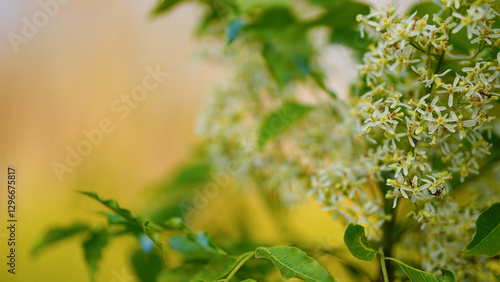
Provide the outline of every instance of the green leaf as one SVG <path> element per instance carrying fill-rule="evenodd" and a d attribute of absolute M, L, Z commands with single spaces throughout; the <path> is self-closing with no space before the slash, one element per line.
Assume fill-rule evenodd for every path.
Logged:
<path fill-rule="evenodd" d="M 163 245 L 160 240 L 158 232 L 153 229 L 149 227 L 150 223 L 149 221 L 145 221 L 143 226 L 145 235 L 147 235 L 160 250 L 162 253 L 165 260 L 166 262 L 166 256 Z"/>
<path fill-rule="evenodd" d="M 76 235 L 89 231 L 89 227 L 83 223 L 74 223 L 73 225 L 66 227 L 55 227 L 49 230 L 45 235 L 35 246 L 32 251 L 32 255 L 37 255 L 39 252 L 47 247 L 66 239 L 68 239 Z"/>
<path fill-rule="evenodd" d="M 353 256 L 361 260 L 371 261 L 377 257 L 377 251 L 372 248 L 366 239 L 364 226 L 358 225 L 354 225 L 351 223 L 347 228 L 344 235 L 344 241 L 349 250 Z"/>
<path fill-rule="evenodd" d="M 424 17 L 426 14 L 429 15 L 429 18 L 432 19 L 432 15 L 437 13 L 441 11 L 441 7 L 433 2 L 431 1 L 423 1 L 421 2 L 416 4 L 410 8 L 409 13 L 410 14 L 414 14 L 412 13 L 417 12 L 416 16 L 420 18 Z"/>
<path fill-rule="evenodd" d="M 358 24 L 356 18 L 357 15 L 362 14 L 364 15 L 370 13 L 370 6 L 366 4 L 353 1 L 328 1 L 330 2 L 327 6 L 327 12 L 323 16 L 313 22 L 314 25 L 326 25 L 335 29 L 344 29 L 355 30 Z"/>
<path fill-rule="evenodd" d="M 98 194 L 93 192 L 79 191 L 80 194 L 86 195 L 100 202 L 111 210 L 125 219 L 131 222 L 135 223 L 140 224 L 140 220 L 137 218 L 135 218 L 129 210 L 121 208 L 118 203 L 114 200 L 109 200 L 101 198 Z"/>
<path fill-rule="evenodd" d="M 271 139 L 283 131 L 288 127 L 296 120 L 306 113 L 314 108 L 293 102 L 289 102 L 285 104 L 278 110 L 269 115 L 265 120 L 260 130 L 258 140 L 258 148 L 261 149 L 263 148 L 267 141 Z"/>
<path fill-rule="evenodd" d="M 98 268 L 98 264 L 101 259 L 103 249 L 108 245 L 108 239 L 109 235 L 105 229 L 97 230 L 92 232 L 90 236 L 87 240 L 83 242 L 84 255 L 90 274 L 92 281 L 95 281 L 95 275 Z"/>
<path fill-rule="evenodd" d="M 204 161 L 202 162 L 195 162 L 188 164 L 181 168 L 173 178 L 173 180 L 168 185 L 190 184 L 198 182 L 203 182 L 209 179 L 210 168 L 210 164 Z"/>
<path fill-rule="evenodd" d="M 272 8 L 264 11 L 259 17 L 246 27 L 245 26 L 245 31 L 249 32 L 272 39 L 274 36 L 283 37 L 283 30 L 299 25 L 293 13 L 290 9 L 286 8 Z"/>
<path fill-rule="evenodd" d="M 211 253 L 222 255 L 226 255 L 226 252 L 221 249 L 214 244 L 210 236 L 205 232 L 199 232 L 193 235 L 192 234 L 189 236 L 194 236 L 195 240 L 195 242 L 205 250 Z"/>
<path fill-rule="evenodd" d="M 153 16 L 157 16 L 166 13 L 173 7 L 177 4 L 185 1 L 183 0 L 160 0 L 158 4 L 156 6 L 152 11 L 151 14 Z"/>
<path fill-rule="evenodd" d="M 255 256 L 257 258 L 261 258 L 269 260 L 280 270 L 281 275 L 284 279 L 299 278 L 308 281 L 319 281 L 317 282 L 335 281 L 333 277 L 329 274 L 327 270 L 316 261 L 308 256 L 298 248 L 289 246 L 290 247 L 274 247 L 270 248 L 260 247 L 256 249 Z"/>
<path fill-rule="evenodd" d="M 455 282 L 455 276 L 451 271 L 444 269 L 441 270 L 443 274 L 441 275 L 436 275 L 417 269 L 406 264 L 399 260 L 390 257 L 386 257 L 387 260 L 391 260 L 397 263 L 403 271 L 408 277 L 412 282 Z"/>
<path fill-rule="evenodd" d="M 240 10 L 246 12 L 253 10 L 257 8 L 268 8 L 266 9 L 273 7 L 288 7 L 292 6 L 289 0 L 237 0 L 237 3 Z"/>
<path fill-rule="evenodd" d="M 181 218 L 177 217 L 173 217 L 164 222 L 161 226 L 166 229 L 171 230 L 191 230 L 191 228 L 187 225 L 185 223 Z"/>
<path fill-rule="evenodd" d="M 166 268 L 162 270 L 157 279 L 158 282 L 162 282 L 183 281 L 190 281 L 195 273 L 201 269 L 205 265 L 204 263 L 190 262 L 188 263 L 184 263 L 177 267 L 172 269 Z"/>
<path fill-rule="evenodd" d="M 477 230 L 472 240 L 462 251 L 467 254 L 476 255 L 484 255 L 493 256 L 497 255 L 500 251 L 500 203 L 495 203 L 486 210 L 480 214 L 476 222 L 476 226 Z"/>
<path fill-rule="evenodd" d="M 194 279 L 199 279 L 209 281 L 216 281 L 227 276 L 237 267 L 241 267 L 240 263 L 244 260 L 248 259 L 254 255 L 253 251 L 239 256 L 228 256 L 216 257 L 210 260 L 194 277 Z"/>
<path fill-rule="evenodd" d="M 131 257 L 131 261 L 135 271 L 141 282 L 153 282 L 157 281 L 157 277 L 163 268 L 163 259 L 158 255 L 154 252 L 145 253 L 141 250 L 137 250 L 137 251 L 133 253 Z"/>
<path fill-rule="evenodd" d="M 372 41 L 367 35 L 363 39 L 360 33 L 356 30 L 344 27 L 335 28 L 332 36 L 330 42 L 348 47 L 355 51 L 357 59 L 362 62 L 362 59 Z"/>
<path fill-rule="evenodd" d="M 282 87 L 295 80 L 302 78 L 311 73 L 311 52 L 309 44 L 305 38 L 300 38 L 300 37 L 293 40 L 278 40 L 276 39 L 267 41 L 264 46 L 262 53 L 266 61 L 267 66 L 271 74 L 281 88 Z M 277 32 L 281 33 L 284 31 L 279 31 Z"/>
<path fill-rule="evenodd" d="M 182 234 L 176 235 L 170 238 L 169 245 L 170 247 L 178 252 L 188 260 L 209 260 L 215 256 L 226 255 L 226 252 L 219 248 L 214 245 L 207 233 L 201 232 L 194 234 L 188 234 L 186 235 Z"/>

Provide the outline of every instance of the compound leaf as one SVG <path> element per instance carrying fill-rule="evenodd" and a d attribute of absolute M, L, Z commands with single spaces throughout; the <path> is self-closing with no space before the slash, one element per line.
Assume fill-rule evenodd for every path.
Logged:
<path fill-rule="evenodd" d="M 330 275 L 326 269 L 313 259 L 309 257 L 301 250 L 295 247 L 288 246 L 286 247 L 271 247 L 273 248 L 259 247 L 255 252 L 255 257 L 269 260 L 280 270 L 281 275 L 284 279 L 299 278 L 308 281 L 316 281 L 320 282 L 335 281 L 335 279 Z"/>
<path fill-rule="evenodd" d="M 486 210 L 480 214 L 476 222 L 477 231 L 472 240 L 462 251 L 467 254 L 476 255 L 484 255 L 493 256 L 497 255 L 500 251 L 500 203 L 495 203 Z"/>
<path fill-rule="evenodd" d="M 376 258 L 378 252 L 372 248 L 368 242 L 365 235 L 365 230 L 363 226 L 359 225 L 355 225 L 351 223 L 347 228 L 344 235 L 344 241 L 349 250 L 353 256 L 361 260 L 370 261 Z"/>

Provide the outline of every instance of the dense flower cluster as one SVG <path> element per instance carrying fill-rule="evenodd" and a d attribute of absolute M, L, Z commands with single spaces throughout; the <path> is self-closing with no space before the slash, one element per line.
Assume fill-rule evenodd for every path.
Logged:
<path fill-rule="evenodd" d="M 469 175 L 478 173 L 479 162 L 489 155 L 490 144 L 483 137 L 490 132 L 495 117 L 488 113 L 498 99 L 500 54 L 491 59 L 491 53 L 480 53 L 486 48 L 492 48 L 500 34 L 500 29 L 492 29 L 492 22 L 497 16 L 491 5 L 476 1 L 472 4 L 461 1 L 443 1 L 444 8 L 440 14 L 417 17 L 416 12 L 406 17 L 400 17 L 393 8 L 389 7 L 358 18 L 362 30 L 369 27 L 379 39 L 370 52 L 366 53 L 363 65 L 359 68 L 366 79 L 366 84 L 372 89 L 361 96 L 358 114 L 362 122 L 362 135 L 371 141 L 377 140 L 377 158 L 385 160 L 379 170 L 395 173 L 386 182 L 392 189 L 388 191 L 387 198 L 394 198 L 394 208 L 399 198 L 409 199 L 416 204 L 420 199 L 425 203 L 418 215 L 420 221 L 433 215 L 435 211 L 430 202 L 433 198 L 441 198 L 450 192 L 448 182 L 452 177 L 452 172 L 458 172 L 462 183 Z M 467 58 L 453 56 L 454 47 L 452 40 L 462 28 L 466 28 L 472 47 Z"/>
<path fill-rule="evenodd" d="M 362 80 L 348 100 L 327 100 L 316 94 L 321 90 L 307 84 L 309 93 L 305 100 L 316 104 L 314 111 L 262 151 L 255 149 L 256 137 L 248 133 L 258 132 L 263 119 L 288 98 L 297 98 L 296 89 L 286 88 L 280 96 L 269 76 L 261 71 L 265 63 L 241 45 L 235 55 L 237 63 L 231 82 L 215 92 L 199 123 L 199 133 L 207 140 L 208 148 L 220 169 L 230 160 L 235 160 L 244 165 L 238 176 L 247 186 L 251 181 L 260 180 L 257 185 L 278 189 L 281 196 L 291 201 L 299 199 L 303 190 L 316 197 L 325 210 L 332 212 L 334 217 L 366 226 L 368 239 L 379 240 L 382 235 L 382 226 L 393 217 L 384 208 L 384 202 L 389 199 L 392 209 L 410 210 L 407 215 L 419 223 L 417 230 L 404 238 L 403 243 L 411 246 L 410 240 L 424 240 L 422 265 L 427 271 L 436 271 L 444 265 L 466 278 L 468 269 L 481 262 L 478 258 L 456 257 L 456 253 L 473 233 L 474 221 L 487 202 L 465 209 L 459 207 L 450 195 L 452 188 L 478 174 L 483 163 L 491 154 L 490 137 L 498 128 L 492 109 L 499 99 L 500 77 L 500 31 L 496 4 L 490 0 L 465 1 L 461 0 L 441 0 L 441 10 L 436 14 L 421 14 L 402 15 L 390 6 L 357 17 L 361 34 L 374 39 L 359 68 Z M 491 185 L 476 190 L 477 195 L 490 193 Z M 461 232 L 466 232 L 467 236 L 456 237 Z"/>

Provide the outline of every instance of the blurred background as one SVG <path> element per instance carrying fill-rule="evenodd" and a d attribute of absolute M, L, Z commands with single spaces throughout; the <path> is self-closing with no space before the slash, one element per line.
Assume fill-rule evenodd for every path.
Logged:
<path fill-rule="evenodd" d="M 0 5 L 0 137 L 1 190 L 0 197 L 0 281 L 89 281 L 79 241 L 54 246 L 38 257 L 29 254 L 37 238 L 51 226 L 68 224 L 76 219 L 95 221 L 95 211 L 102 210 L 99 205 L 88 199 L 76 194 L 74 190 L 91 190 L 116 199 L 125 207 L 135 211 L 146 204 L 141 199 L 151 184 L 164 177 L 189 153 L 196 141 L 193 130 L 197 113 L 201 108 L 206 90 L 222 79 L 225 71 L 224 66 L 214 61 L 197 59 L 196 53 L 202 46 L 192 34 L 202 8 L 192 4 L 179 5 L 172 13 L 154 20 L 149 19 L 148 15 L 156 0 L 126 1 L 70 0 L 58 6 L 49 17 L 39 16 L 43 9 L 37 1 L 1 0 Z M 17 275 L 8 274 L 6 265 L 7 245 L 7 211 L 6 172 L 8 165 L 17 169 Z M 82 132 L 97 129 L 104 118 L 111 120 L 115 130 L 103 136 L 102 141 L 71 171 L 65 172 L 59 180 L 53 168 L 53 162 L 65 163 L 68 146 L 74 149 L 86 137 Z M 126 256 L 129 250 L 123 247 L 131 240 L 125 238 L 113 243 L 105 252 L 97 281 L 128 281 L 121 278 L 133 274 Z M 122 119 L 112 109 L 115 100 L 130 94 L 133 88 L 142 84 L 148 68 L 160 70 L 169 74 L 136 105 L 128 107 L 131 113 Z M 318 211 L 318 207 L 303 207 L 307 211 L 298 221 L 307 221 L 323 234 L 339 229 L 334 225 L 326 227 L 321 222 L 331 223 L 329 216 Z M 32 22 L 34 17 L 41 24 L 33 30 L 26 26 L 26 19 Z M 12 34 L 22 35 L 24 28 L 31 38 L 20 39 Z M 318 214 L 313 221 L 308 221 L 307 212 Z M 389 1 L 370 1 L 377 6 Z"/>

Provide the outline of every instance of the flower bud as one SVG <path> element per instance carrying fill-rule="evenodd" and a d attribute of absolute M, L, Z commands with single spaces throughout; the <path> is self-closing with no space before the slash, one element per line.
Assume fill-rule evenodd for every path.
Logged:
<path fill-rule="evenodd" d="M 424 128 L 423 126 L 419 126 L 415 131 L 415 135 L 417 135 L 417 136 L 421 134 L 423 132 Z"/>

